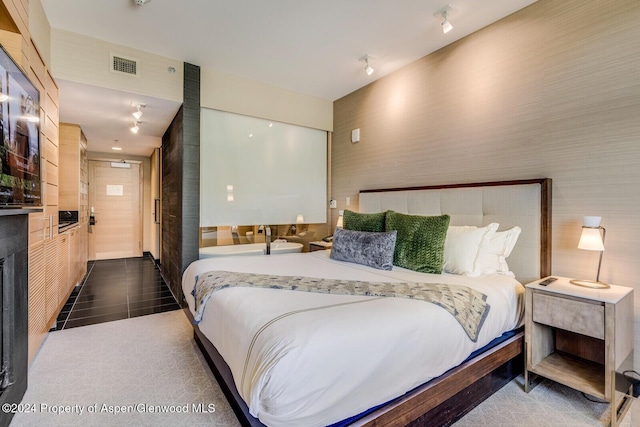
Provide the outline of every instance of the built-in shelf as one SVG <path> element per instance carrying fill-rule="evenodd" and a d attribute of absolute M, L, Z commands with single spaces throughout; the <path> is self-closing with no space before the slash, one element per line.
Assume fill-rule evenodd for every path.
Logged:
<path fill-rule="evenodd" d="M 605 370 L 604 365 L 593 362 L 560 352 L 554 352 L 530 369 L 530 371 L 548 378 L 553 378 L 558 382 L 572 388 L 586 393 L 590 395 L 601 399 L 605 399 Z"/>

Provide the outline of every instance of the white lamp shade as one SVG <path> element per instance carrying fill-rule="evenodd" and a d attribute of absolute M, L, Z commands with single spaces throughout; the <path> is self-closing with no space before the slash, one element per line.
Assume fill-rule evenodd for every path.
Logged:
<path fill-rule="evenodd" d="M 598 227 L 600 226 L 601 218 L 600 216 L 584 216 L 583 219 L 583 226 L 588 227 Z"/>
<path fill-rule="evenodd" d="M 339 228 L 343 228 L 343 216 L 341 215 L 339 215 L 337 222 L 337 223 L 336 227 Z"/>
<path fill-rule="evenodd" d="M 583 227 L 581 236 L 579 241 L 578 248 L 580 249 L 598 251 L 604 251 L 604 246 L 601 233 L 599 228 L 585 228 Z"/>

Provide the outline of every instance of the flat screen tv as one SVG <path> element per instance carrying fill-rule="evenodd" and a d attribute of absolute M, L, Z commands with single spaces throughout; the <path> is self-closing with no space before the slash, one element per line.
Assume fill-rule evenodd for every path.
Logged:
<path fill-rule="evenodd" d="M 0 44 L 0 173 L 0 207 L 33 207 L 42 206 L 40 151 L 39 92 Z"/>

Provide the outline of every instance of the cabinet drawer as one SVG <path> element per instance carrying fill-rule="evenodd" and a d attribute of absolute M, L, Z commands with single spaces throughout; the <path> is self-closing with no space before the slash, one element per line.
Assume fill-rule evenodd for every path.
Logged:
<path fill-rule="evenodd" d="M 533 321 L 550 326 L 559 328 L 599 339 L 604 339 L 604 305 L 596 303 L 592 303 L 579 301 L 541 294 L 537 292 L 533 294 Z"/>

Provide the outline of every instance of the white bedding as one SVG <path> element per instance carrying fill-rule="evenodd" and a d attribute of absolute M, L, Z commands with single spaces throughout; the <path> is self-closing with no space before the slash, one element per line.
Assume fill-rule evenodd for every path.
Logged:
<path fill-rule="evenodd" d="M 330 260 L 328 250 L 309 253 L 282 254 L 276 257 L 264 256 L 213 258 L 193 262 L 184 273 L 182 286 L 190 309 L 194 314 L 194 300 L 191 293 L 198 275 L 208 271 L 216 270 L 382 282 L 408 281 L 467 285 L 485 294 L 491 308 L 475 344 L 470 340 L 453 316 L 435 304 L 409 299 L 309 293 L 274 289 L 234 288 L 217 291 L 208 302 L 199 329 L 215 346 L 230 367 L 236 386 L 252 414 L 268 426 L 322 426 L 340 421 L 398 396 L 462 363 L 474 350 L 482 347 L 499 335 L 518 326 L 521 321 L 523 286 L 512 277 L 497 274 L 478 277 L 424 274 L 396 267 L 391 271 L 378 270 L 360 265 Z"/>

